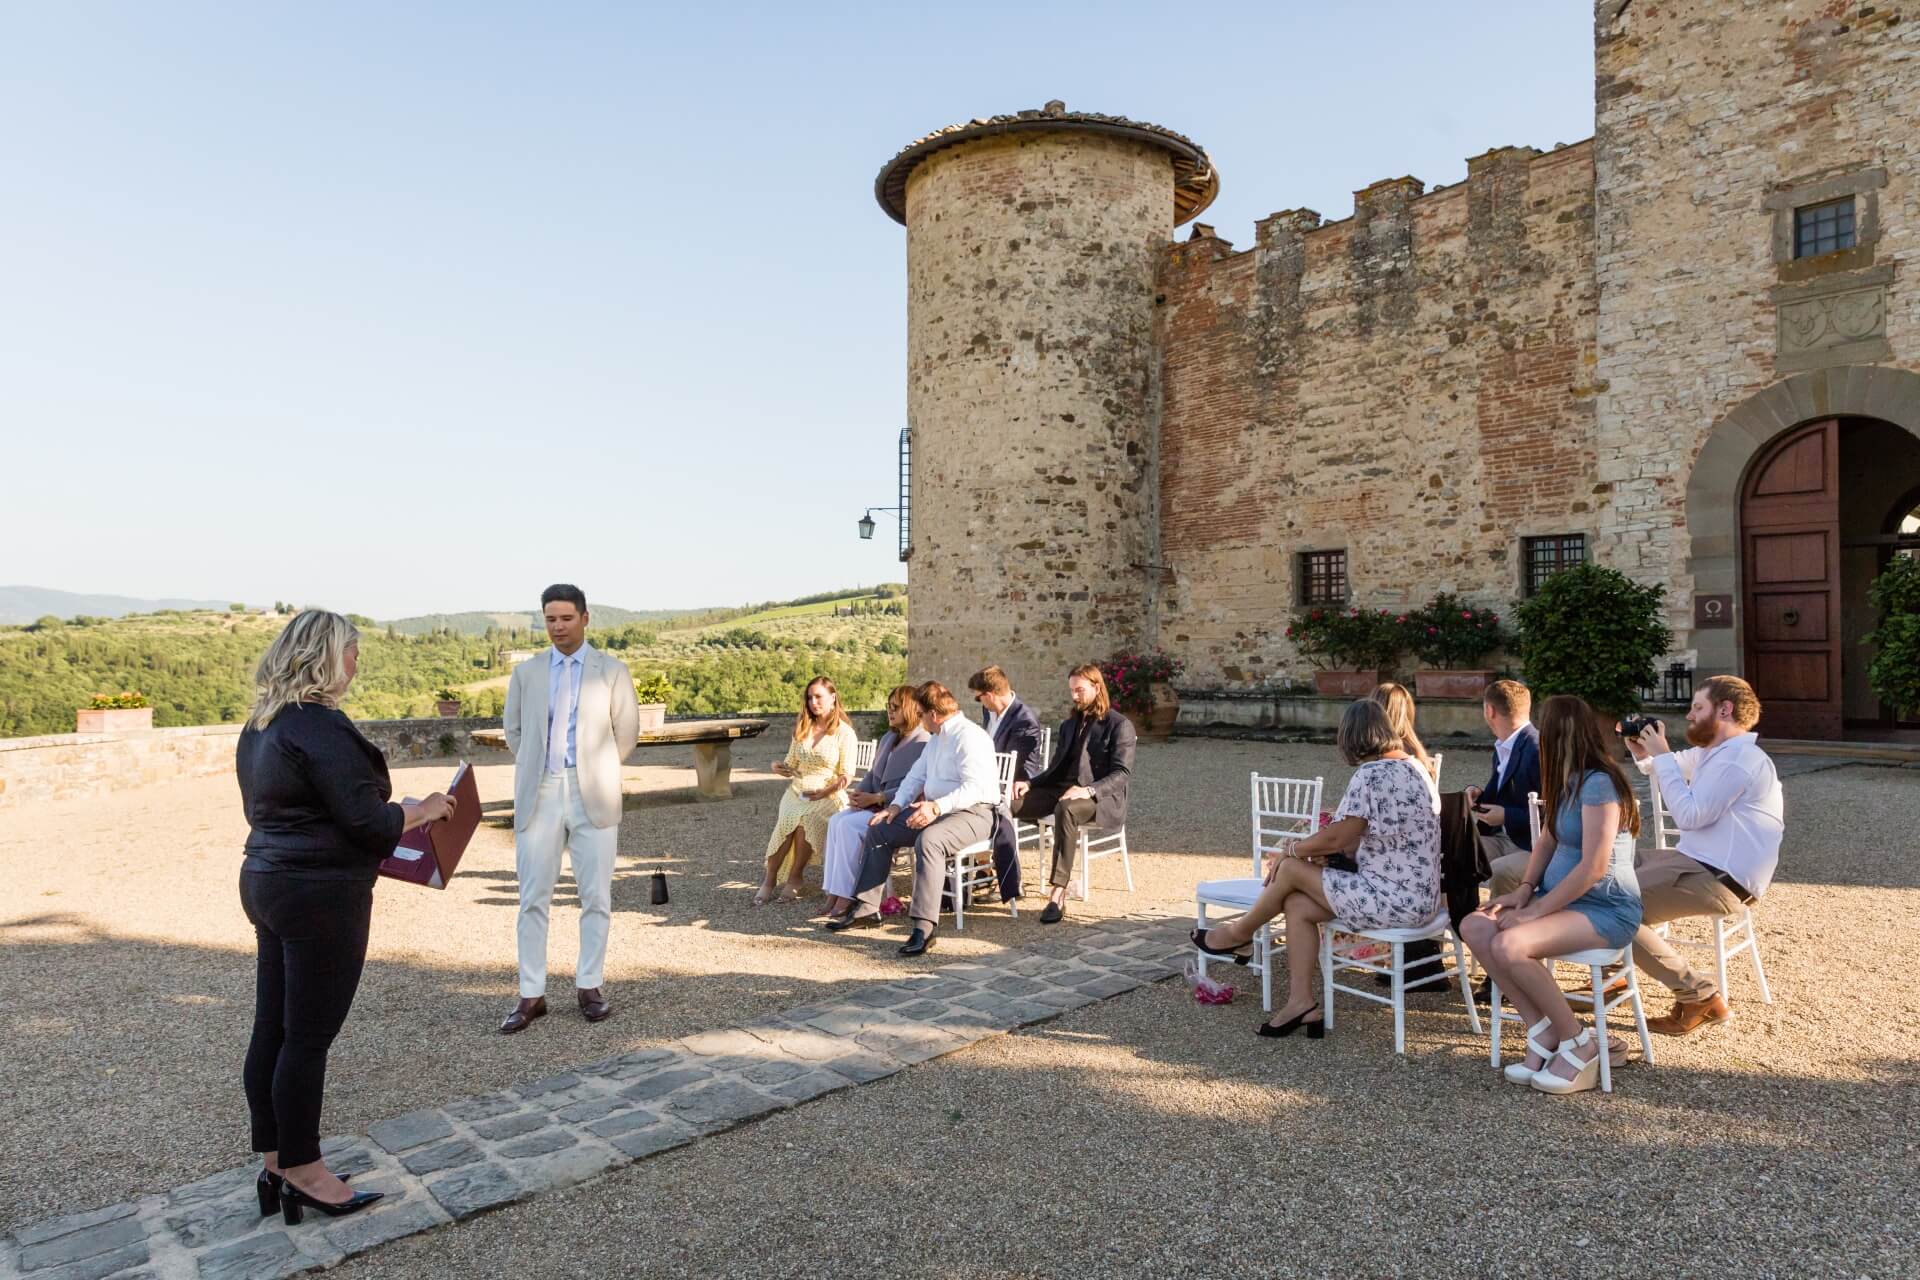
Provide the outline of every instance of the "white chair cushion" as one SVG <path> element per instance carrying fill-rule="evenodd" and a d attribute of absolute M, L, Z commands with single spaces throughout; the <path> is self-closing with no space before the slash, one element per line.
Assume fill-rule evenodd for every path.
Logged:
<path fill-rule="evenodd" d="M 1262 879 L 1249 877 L 1200 882 L 1196 887 L 1196 901 L 1246 907 L 1250 906 L 1256 901 L 1265 886 Z"/>
<path fill-rule="evenodd" d="M 1627 948 L 1615 949 L 1606 949 L 1602 948 L 1574 952 L 1552 957 L 1556 961 L 1583 966 L 1611 966 L 1623 963 Z"/>
<path fill-rule="evenodd" d="M 1434 918 L 1421 927 L 1407 928 L 1358 929 L 1341 920 L 1336 919 L 1323 926 L 1327 931 L 1387 942 L 1407 942 L 1435 937 L 1450 926 L 1450 918 L 1444 906 Z"/>

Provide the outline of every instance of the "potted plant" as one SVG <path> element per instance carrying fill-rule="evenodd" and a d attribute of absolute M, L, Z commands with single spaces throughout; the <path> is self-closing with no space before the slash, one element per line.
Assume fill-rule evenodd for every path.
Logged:
<path fill-rule="evenodd" d="M 1180 703 L 1171 683 L 1184 667 L 1180 661 L 1156 649 L 1143 653 L 1122 651 L 1101 662 L 1100 666 L 1113 703 L 1134 724 L 1139 739 L 1156 742 L 1167 741 L 1177 720 Z"/>
<path fill-rule="evenodd" d="M 1296 618 L 1286 631 L 1297 652 L 1315 665 L 1314 686 L 1319 695 L 1330 697 L 1366 697 L 1380 682 L 1383 672 L 1391 667 L 1405 646 L 1400 624 L 1389 610 L 1312 609 Z"/>
<path fill-rule="evenodd" d="M 459 692 L 449 688 L 441 688 L 435 692 L 437 715 L 442 718 L 455 718 L 461 714 L 461 702 Z"/>
<path fill-rule="evenodd" d="M 1656 684 L 1656 659 L 1668 650 L 1672 634 L 1661 620 L 1665 587 L 1639 585 L 1617 570 L 1589 563 L 1556 572 L 1543 581 L 1537 593 L 1518 605 L 1518 649 L 1523 671 L 1536 703 L 1552 694 L 1569 693 L 1583 697 L 1605 720 L 1639 708 L 1641 689 Z"/>
<path fill-rule="evenodd" d="M 140 691 L 124 691 L 119 693 L 93 695 L 88 706 L 76 710 L 76 733 L 100 733 L 152 728 L 153 709 L 150 701 Z"/>
<path fill-rule="evenodd" d="M 1415 672 L 1416 694 L 1422 698 L 1479 698 L 1494 673 L 1481 663 L 1507 641 L 1496 612 L 1472 607 L 1449 592 L 1438 594 L 1423 608 L 1396 619 L 1404 628 L 1407 644 L 1421 665 Z"/>
<path fill-rule="evenodd" d="M 1920 558 L 1896 555 L 1870 587 L 1870 602 L 1882 615 L 1875 631 L 1864 638 L 1864 642 L 1878 647 L 1868 669 L 1869 682 L 1876 695 L 1901 715 L 1911 715 L 1920 710 Z"/>
<path fill-rule="evenodd" d="M 664 725 L 668 704 L 673 696 L 674 690 L 664 673 L 656 672 L 635 682 L 635 691 L 639 706 L 639 728 L 641 732 L 658 729 Z"/>

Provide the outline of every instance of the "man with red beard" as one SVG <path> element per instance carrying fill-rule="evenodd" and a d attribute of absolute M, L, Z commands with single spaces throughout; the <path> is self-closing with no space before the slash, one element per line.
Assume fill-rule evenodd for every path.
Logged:
<path fill-rule="evenodd" d="M 1655 934 L 1651 926 L 1688 916 L 1720 917 L 1735 914 L 1764 895 L 1776 870 L 1784 823 L 1783 791 L 1772 761 L 1758 746 L 1754 727 L 1760 717 L 1760 703 L 1746 680 L 1725 675 L 1708 678 L 1695 693 L 1686 716 L 1687 751 L 1670 751 L 1663 724 L 1656 720 L 1626 742 L 1642 772 L 1652 774 L 1672 822 L 1681 830 L 1677 850 L 1657 848 L 1645 854 L 1636 866 L 1643 904 L 1643 923 L 1633 942 L 1635 963 L 1674 992 L 1675 1005 L 1667 1016 L 1648 1020 L 1649 1029 L 1662 1034 L 1687 1035 L 1704 1025 L 1728 1021 L 1731 1012 L 1712 971 L 1696 972 L 1669 942 Z"/>

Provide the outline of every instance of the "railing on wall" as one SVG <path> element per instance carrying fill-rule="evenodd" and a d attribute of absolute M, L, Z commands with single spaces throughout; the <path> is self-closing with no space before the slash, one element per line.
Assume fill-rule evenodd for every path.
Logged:
<path fill-rule="evenodd" d="M 899 433 L 898 538 L 898 559 L 904 563 L 910 559 L 912 549 L 910 516 L 911 512 L 910 494 L 911 466 L 911 427 L 903 427 Z"/>

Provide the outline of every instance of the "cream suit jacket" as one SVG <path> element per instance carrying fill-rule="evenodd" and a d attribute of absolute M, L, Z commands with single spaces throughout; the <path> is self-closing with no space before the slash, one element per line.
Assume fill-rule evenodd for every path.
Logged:
<path fill-rule="evenodd" d="M 597 827 L 617 827 L 622 809 L 621 765 L 637 746 L 638 704 L 628 668 L 595 648 L 589 648 L 583 661 L 575 728 L 575 757 L 580 792 L 589 820 Z M 514 823 L 516 831 L 528 825 L 546 769 L 551 651 L 545 650 L 514 668 L 508 687 L 502 720 L 508 747 L 515 760 Z"/>

